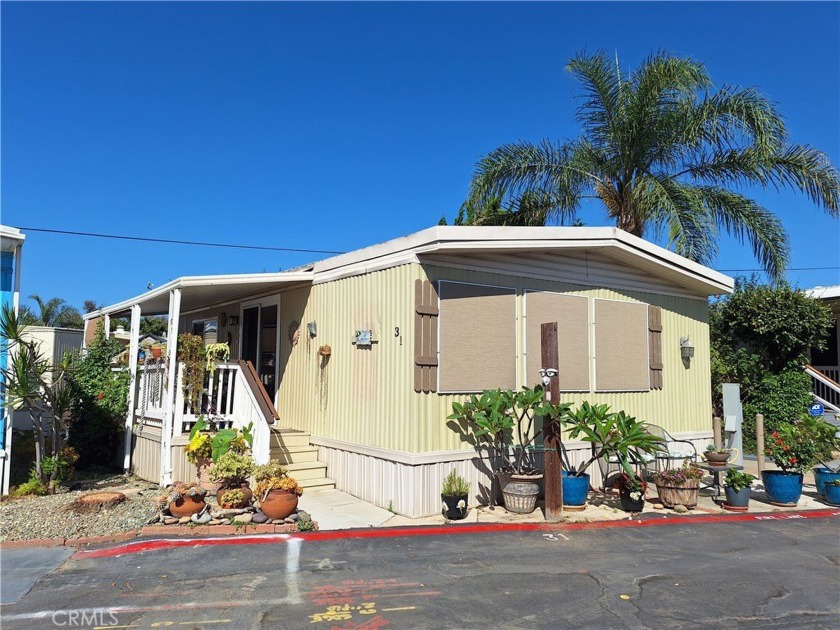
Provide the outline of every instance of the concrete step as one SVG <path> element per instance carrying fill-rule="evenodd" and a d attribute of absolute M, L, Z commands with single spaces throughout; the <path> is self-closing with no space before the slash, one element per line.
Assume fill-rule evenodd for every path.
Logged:
<path fill-rule="evenodd" d="M 297 447 L 283 448 L 279 446 L 275 446 L 270 449 L 270 460 L 277 460 L 283 464 L 313 462 L 317 461 L 318 451 L 317 447 L 308 446 L 306 447 Z"/>
<path fill-rule="evenodd" d="M 297 463 L 284 465 L 289 475 L 298 481 L 309 479 L 326 478 L 327 465 L 317 461 L 315 462 Z"/>
<path fill-rule="evenodd" d="M 289 449 L 299 447 L 310 447 L 310 432 L 296 431 L 288 429 L 272 429 L 270 437 L 270 446 L 273 450 L 274 448 Z"/>
<path fill-rule="evenodd" d="M 323 477 L 316 479 L 311 479 L 297 480 L 299 485 L 307 492 L 313 492 L 323 490 L 331 490 L 335 488 L 335 483 L 331 480 Z"/>

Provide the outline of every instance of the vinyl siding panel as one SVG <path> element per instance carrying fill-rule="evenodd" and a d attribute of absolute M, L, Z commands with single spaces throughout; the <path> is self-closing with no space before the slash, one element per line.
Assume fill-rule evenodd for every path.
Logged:
<path fill-rule="evenodd" d="M 523 292 L 527 289 L 567 293 L 588 298 L 642 302 L 662 306 L 663 389 L 655 391 L 563 394 L 561 399 L 577 403 L 583 400 L 608 404 L 615 410 L 624 410 L 642 420 L 665 426 L 672 433 L 708 431 L 711 421 L 708 308 L 706 300 L 625 289 L 609 289 L 557 281 L 426 264 L 410 264 L 281 293 L 280 329 L 281 342 L 278 408 L 282 425 L 308 431 L 317 436 L 410 453 L 421 453 L 471 448 L 446 425 L 452 402 L 464 400 L 465 396 L 415 392 L 413 387 L 414 333 L 414 280 L 436 281 L 440 279 L 516 288 L 517 348 L 517 383 L 521 386 L 528 352 L 539 352 L 539 348 L 528 348 L 525 343 Z M 679 337 L 687 335 L 693 340 L 697 353 L 687 368 L 680 358 Z M 353 343 L 355 330 L 372 329 L 374 344 L 368 349 L 357 349 Z M 301 326 L 300 342 L 293 348 L 288 335 L 289 325 L 296 320 Z M 317 353 L 320 345 L 331 345 L 331 359 L 323 363 Z M 305 325 L 312 320 L 317 323 L 317 337 L 310 338 Z"/>

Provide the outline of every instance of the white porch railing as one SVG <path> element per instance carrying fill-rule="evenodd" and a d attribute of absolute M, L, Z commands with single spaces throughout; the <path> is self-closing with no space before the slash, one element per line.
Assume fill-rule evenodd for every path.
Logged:
<path fill-rule="evenodd" d="M 135 421 L 145 425 L 160 428 L 163 420 L 165 399 L 165 372 L 163 364 L 147 364 L 138 367 Z"/>
<path fill-rule="evenodd" d="M 811 378 L 813 396 L 828 409 L 835 413 L 840 412 L 840 382 L 840 369 L 836 368 L 815 368 L 809 365 L 805 367 L 805 371 Z"/>
<path fill-rule="evenodd" d="M 214 373 L 208 374 L 205 384 L 205 392 L 200 402 L 189 404 L 183 392 L 183 365 L 179 364 L 177 374 L 172 431 L 174 437 L 189 433 L 200 415 L 204 415 L 213 420 L 217 427 L 241 429 L 252 423 L 253 444 L 252 449 L 254 460 L 259 464 L 268 463 L 270 448 L 270 425 L 257 399 L 259 393 L 255 392 L 238 363 L 218 363 Z M 141 366 L 138 370 L 138 388 L 136 420 L 147 426 L 162 428 L 166 395 L 165 388 L 165 370 L 161 364 Z"/>

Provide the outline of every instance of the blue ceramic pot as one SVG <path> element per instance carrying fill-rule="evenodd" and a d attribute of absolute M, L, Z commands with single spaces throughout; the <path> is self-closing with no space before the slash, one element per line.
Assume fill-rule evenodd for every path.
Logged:
<path fill-rule="evenodd" d="M 813 472 L 818 494 L 821 497 L 825 497 L 826 493 L 824 488 L 827 481 L 840 480 L 840 472 L 836 472 L 836 473 L 825 467 L 814 467 Z"/>
<path fill-rule="evenodd" d="M 824 485 L 825 493 L 825 498 L 827 503 L 840 506 L 840 486 L 832 485 Z"/>
<path fill-rule="evenodd" d="M 801 496 L 803 485 L 803 476 L 801 473 L 789 472 L 778 470 L 762 471 L 762 478 L 766 492 L 770 501 L 781 504 L 796 504 Z"/>
<path fill-rule="evenodd" d="M 725 486 L 724 489 L 725 490 L 726 502 L 730 507 L 748 507 L 751 491 L 750 487 L 743 488 L 737 492 L 729 486 Z"/>
<path fill-rule="evenodd" d="M 576 476 L 569 476 L 566 470 L 562 470 L 563 505 L 572 506 L 581 506 L 585 505 L 590 483 L 590 475 L 586 473 Z"/>

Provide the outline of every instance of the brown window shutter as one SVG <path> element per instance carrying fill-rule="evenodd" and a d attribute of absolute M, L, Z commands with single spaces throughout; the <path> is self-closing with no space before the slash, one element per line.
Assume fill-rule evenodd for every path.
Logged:
<path fill-rule="evenodd" d="M 415 282 L 415 320 L 414 349 L 415 353 L 414 370 L 414 391 L 419 392 L 435 392 L 437 387 L 438 351 L 438 297 L 434 286 L 431 282 L 418 279 Z"/>
<path fill-rule="evenodd" d="M 661 338 L 662 332 L 662 326 L 661 307 L 657 306 L 649 305 L 648 310 L 649 346 L 650 368 L 650 379 L 651 389 L 661 390 L 663 385 L 663 377 L 662 342 Z"/>

